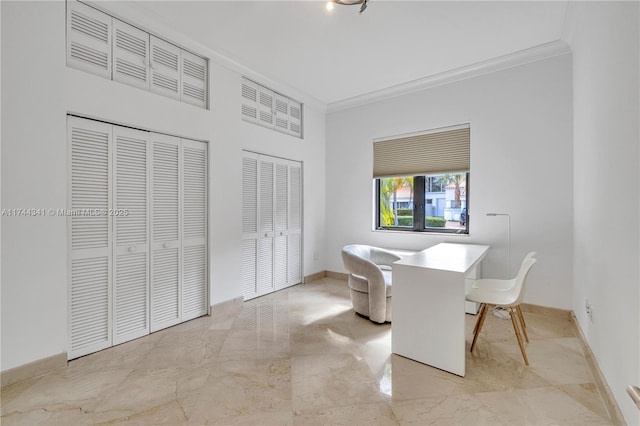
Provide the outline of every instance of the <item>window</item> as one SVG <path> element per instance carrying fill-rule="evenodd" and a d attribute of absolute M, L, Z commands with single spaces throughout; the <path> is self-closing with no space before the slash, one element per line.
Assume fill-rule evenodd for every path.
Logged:
<path fill-rule="evenodd" d="M 376 229 L 469 234 L 468 210 L 469 200 L 469 152 L 470 130 L 468 125 L 454 127 L 394 138 L 374 141 L 374 167 L 373 176 L 375 180 Z"/>
<path fill-rule="evenodd" d="M 469 172 L 461 172 L 427 176 L 423 175 L 410 177 L 392 177 L 376 179 L 377 195 L 377 228 L 452 233 L 468 233 L 468 222 L 466 218 L 466 210 L 468 199 L 467 185 Z M 438 181 L 438 186 L 442 191 L 434 191 L 428 183 Z"/>
<path fill-rule="evenodd" d="M 440 193 L 445 191 L 443 184 L 439 176 L 427 176 L 425 182 L 425 184 L 426 192 L 435 193 Z"/>

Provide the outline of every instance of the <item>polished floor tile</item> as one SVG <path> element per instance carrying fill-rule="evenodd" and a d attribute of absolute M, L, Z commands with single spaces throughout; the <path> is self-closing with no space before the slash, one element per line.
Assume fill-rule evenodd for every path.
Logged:
<path fill-rule="evenodd" d="M 475 316 L 466 315 L 467 375 L 462 378 L 391 353 L 391 324 L 375 324 L 353 313 L 346 281 L 326 278 L 216 311 L 209 315 L 70 362 L 66 368 L 2 388 L 1 421 L 2 425 L 80 425 L 85 424 L 186 425 L 466 425 L 610 424 L 607 413 L 570 320 L 533 313 L 525 313 L 530 341 L 526 346 L 531 366 L 525 366 L 510 321 L 488 315 L 474 354 L 468 353 Z"/>

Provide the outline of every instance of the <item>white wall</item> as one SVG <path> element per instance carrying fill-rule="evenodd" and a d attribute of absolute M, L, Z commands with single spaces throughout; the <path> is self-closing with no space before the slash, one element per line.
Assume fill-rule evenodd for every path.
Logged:
<path fill-rule="evenodd" d="M 327 236 L 326 255 L 328 271 L 344 271 L 340 255 L 341 246 L 351 243 L 363 243 L 395 248 L 422 249 L 443 241 L 489 244 L 493 247 L 486 261 L 485 276 L 504 276 L 507 256 L 507 222 L 505 217 L 487 217 L 486 212 L 502 212 L 511 214 L 512 275 L 526 252 L 537 250 L 539 262 L 531 272 L 525 302 L 567 309 L 571 307 L 572 245 L 572 191 L 571 62 L 569 54 L 382 101 L 329 114 L 327 121 Z M 373 231 L 372 139 L 431 129 L 470 122 L 471 135 L 470 236 Z"/>
<path fill-rule="evenodd" d="M 64 208 L 66 204 L 67 165 L 66 158 L 66 113 L 71 112 L 155 131 L 210 141 L 210 254 L 211 300 L 213 304 L 241 296 L 240 269 L 241 215 L 241 162 L 242 148 L 302 161 L 304 166 L 304 275 L 325 270 L 322 261 L 313 261 L 313 251 L 321 251 L 324 243 L 325 133 L 325 109 L 301 94 L 271 82 L 264 83 L 305 103 L 305 136 L 303 140 L 240 121 L 240 73 L 218 63 L 211 62 L 211 110 L 205 110 L 66 67 L 65 52 L 65 2 L 13 2 L 1 1 L 2 11 L 2 208 Z M 67 350 L 67 284 L 66 219 L 61 217 L 2 217 L 2 352 L 1 369 L 5 370 Z M 214 53 L 149 20 L 122 2 L 105 3 L 144 28 L 206 56 L 215 57 Z"/>
<path fill-rule="evenodd" d="M 639 54 L 639 20 L 640 8 L 638 2 L 577 2 L 570 5 L 567 38 L 573 51 L 574 129 L 574 268 L 573 310 L 628 424 L 640 424 L 640 413 L 624 391 L 629 384 L 640 385 L 640 261 L 639 152 L 640 137 Z M 586 298 L 593 304 L 592 320 L 587 317 L 584 307 Z M 593 194 L 599 194 L 596 204 Z"/>
<path fill-rule="evenodd" d="M 0 243 L 0 307 L 2 302 L 1 290 L 2 286 L 2 248 Z M 3 207 L 2 200 L 2 183 L 1 172 L 0 175 L 0 211 Z M 1 38 L 2 31 L 2 8 L 0 5 L 0 45 L 1 47 L 2 37 Z M 2 117 L 0 113 L 0 140 L 1 142 L 2 126 Z M 1 71 L 2 67 L 2 63 L 1 54 L 0 55 L 0 80 L 1 82 L 2 75 Z M 2 160 L 1 154 L 2 150 L 1 143 L 0 144 L 0 165 Z M 2 228 L 0 225 L 0 242 L 2 241 Z M 2 88 L 0 83 L 0 99 L 2 99 Z M 2 319 L 0 314 L 0 331 L 2 326 Z M 0 352 L 0 366 L 2 357 Z M 0 346 L 1 344 L 1 335 L 0 337 Z"/>

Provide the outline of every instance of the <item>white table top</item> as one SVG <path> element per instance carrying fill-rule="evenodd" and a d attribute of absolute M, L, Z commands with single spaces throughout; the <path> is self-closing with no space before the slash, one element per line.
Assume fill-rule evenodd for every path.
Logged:
<path fill-rule="evenodd" d="M 413 255 L 394 262 L 394 265 L 402 265 L 463 273 L 467 273 L 485 254 L 490 247 L 489 245 L 473 244 L 441 243 L 424 250 Z"/>

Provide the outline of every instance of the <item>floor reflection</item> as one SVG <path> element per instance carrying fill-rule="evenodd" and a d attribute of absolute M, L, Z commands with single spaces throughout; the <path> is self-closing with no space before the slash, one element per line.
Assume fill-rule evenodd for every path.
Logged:
<path fill-rule="evenodd" d="M 109 423 L 160 424 L 393 424 L 607 424 L 607 415 L 569 320 L 525 313 L 531 342 L 527 346 L 531 367 L 524 366 L 510 322 L 488 316 L 475 353 L 467 353 L 467 376 L 462 378 L 391 353 L 391 324 L 375 324 L 353 313 L 346 282 L 327 278 L 245 302 L 240 306 L 213 311 L 211 317 L 203 317 L 73 361 L 64 369 L 2 389 L 2 424 L 84 424 Z M 467 342 L 476 317 L 467 316 Z"/>

